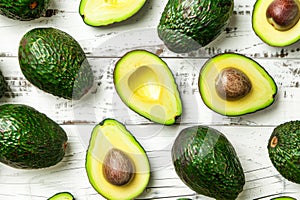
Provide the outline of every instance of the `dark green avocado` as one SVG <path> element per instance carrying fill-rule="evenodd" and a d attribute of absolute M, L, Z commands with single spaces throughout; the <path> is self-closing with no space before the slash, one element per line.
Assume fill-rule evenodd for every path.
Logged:
<path fill-rule="evenodd" d="M 292 182 L 300 184 L 300 121 L 291 121 L 281 124 L 274 129 L 269 140 L 268 146 L 267 146 L 270 159 L 274 166 L 281 175 L 288 180 Z"/>
<path fill-rule="evenodd" d="M 26 21 L 36 19 L 41 17 L 46 11 L 49 5 L 50 0 L 4 0 L 0 0 L 0 14 L 12 19 L 23 21 Z"/>
<path fill-rule="evenodd" d="M 207 0 L 203 1 L 193 0 L 169 0 L 166 5 L 163 12 L 157 29 L 159 37 L 163 40 L 166 46 L 172 51 L 178 53 L 186 53 L 207 45 L 219 36 L 228 24 L 233 11 L 234 1 L 232 0 Z"/>
<path fill-rule="evenodd" d="M 28 81 L 40 89 L 53 95 L 67 99 L 71 99 L 78 100 L 89 91 L 93 84 L 93 73 L 91 67 L 87 61 L 86 56 L 78 42 L 68 34 L 56 28 L 34 28 L 26 33 L 22 38 L 20 42 L 18 54 L 20 67 L 24 75 Z"/>
<path fill-rule="evenodd" d="M 243 170 L 241 164 L 233 146 L 222 133 L 215 129 L 204 126 L 196 126 L 183 129 L 176 138 L 172 148 L 172 158 L 175 170 L 180 179 L 189 187 L 197 193 L 220 200 L 231 200 L 236 199 L 240 192 L 242 192 L 245 181 Z"/>
<path fill-rule="evenodd" d="M 0 106 L 0 162 L 15 168 L 29 169 L 33 169 L 49 167 L 54 165 L 61 161 L 64 157 L 67 144 L 67 136 L 64 130 L 55 122 L 42 113 L 29 106 L 20 104 L 4 104 Z"/>
<path fill-rule="evenodd" d="M 46 200 L 75 200 L 74 196 L 69 192 L 59 192 L 61 193 L 57 193 Z"/>

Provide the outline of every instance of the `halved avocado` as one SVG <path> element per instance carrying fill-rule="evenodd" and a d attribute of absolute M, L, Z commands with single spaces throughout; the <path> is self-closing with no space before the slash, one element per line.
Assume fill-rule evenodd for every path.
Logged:
<path fill-rule="evenodd" d="M 120 200 L 124 199 L 132 199 L 140 195 L 146 187 L 150 178 L 150 164 L 146 152 L 140 144 L 131 133 L 127 130 L 125 126 L 116 120 L 112 119 L 105 119 L 93 129 L 86 157 L 86 169 L 89 180 L 91 184 L 99 194 L 108 199 L 116 199 Z M 127 167 L 129 163 L 131 167 Z"/>
<path fill-rule="evenodd" d="M 83 19 L 86 24 L 93 26 L 103 26 L 111 24 L 116 22 L 120 22 L 129 18 L 139 11 L 147 0 L 81 0 L 79 10 L 79 12 Z"/>
<path fill-rule="evenodd" d="M 176 120 L 182 113 L 182 103 L 174 77 L 167 65 L 160 57 L 150 52 L 143 50 L 135 50 L 125 54 L 116 64 L 114 71 L 114 82 L 116 90 L 122 100 L 127 106 L 140 115 L 145 117 L 154 122 L 169 125 L 174 124 Z"/>
<path fill-rule="evenodd" d="M 257 0 L 254 6 L 252 16 L 252 27 L 257 36 L 266 43 L 272 46 L 287 46 L 296 42 L 300 39 L 300 23 L 299 19 L 300 15 L 300 4 L 299 0 Z"/>
<path fill-rule="evenodd" d="M 73 195 L 71 193 L 67 192 L 61 192 L 57 193 L 49 198 L 47 199 L 50 200 L 73 200 L 75 199 Z"/>
<path fill-rule="evenodd" d="M 200 72 L 199 79 L 199 91 L 203 101 L 210 109 L 220 114 L 228 116 L 238 116 L 257 111 L 265 108 L 269 106 L 274 102 L 277 91 L 277 86 L 273 79 L 264 68 L 252 59 L 240 54 L 232 53 L 224 53 L 211 58 L 205 63 Z M 223 85 L 218 82 L 223 78 Z M 224 95 L 219 94 L 226 91 Z M 226 99 L 226 95 L 231 97 Z M 240 95 L 233 96 L 239 93 Z M 230 96 L 230 92 L 233 92 Z"/>

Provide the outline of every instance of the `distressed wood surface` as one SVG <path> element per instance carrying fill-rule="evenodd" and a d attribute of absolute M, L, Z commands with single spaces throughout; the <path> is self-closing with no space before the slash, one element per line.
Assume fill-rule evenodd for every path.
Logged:
<path fill-rule="evenodd" d="M 182 183 L 175 173 L 171 160 L 170 150 L 174 140 L 182 128 L 198 124 L 207 125 L 217 129 L 224 133 L 233 144 L 242 163 L 246 178 L 246 184 L 238 200 L 259 199 L 266 200 L 276 196 L 287 195 L 300 199 L 300 185 L 292 183 L 284 179 L 273 167 L 267 155 L 267 142 L 275 126 L 287 121 L 300 119 L 300 90 L 299 86 L 300 76 L 300 49 L 299 42 L 290 46 L 281 48 L 267 46 L 256 36 L 251 27 L 251 17 L 254 0 L 236 0 L 233 16 L 227 29 L 213 42 L 207 46 L 188 54 L 176 54 L 169 51 L 157 37 L 156 28 L 162 11 L 167 0 L 160 1 L 156 0 L 148 1 L 139 13 L 124 22 L 106 27 L 91 27 L 84 24 L 78 13 L 79 0 L 53 0 L 49 9 L 44 17 L 33 21 L 21 22 L 13 20 L 0 16 L 0 68 L 4 75 L 10 88 L 4 98 L 0 99 L 0 103 L 20 103 L 29 105 L 46 114 L 61 125 L 66 131 L 69 137 L 69 146 L 65 158 L 57 165 L 48 169 L 36 170 L 18 170 L 0 164 L 0 199 L 12 200 L 17 199 L 32 200 L 45 199 L 58 192 L 69 191 L 79 200 L 103 199 L 91 186 L 87 178 L 85 170 L 85 155 L 91 131 L 94 126 L 105 118 L 115 118 L 124 123 L 140 142 L 146 150 L 150 160 L 152 176 L 148 187 L 138 199 L 176 199 L 180 197 L 186 197 L 194 199 L 211 199 L 200 195 L 196 194 Z M 33 27 L 55 27 L 65 31 L 74 37 L 82 46 L 93 69 L 96 80 L 93 88 L 87 96 L 79 101 L 70 101 L 55 97 L 36 88 L 26 80 L 20 70 L 17 57 L 19 41 L 23 35 Z M 198 78 L 201 67 L 210 57 L 225 52 L 235 52 L 246 55 L 252 58 L 264 67 L 274 79 L 278 87 L 278 93 L 274 104 L 262 111 L 239 117 L 225 117 L 215 113 L 207 108 L 202 102 L 198 89 Z M 184 111 L 179 123 L 173 126 L 164 126 L 152 123 L 127 108 L 121 101 L 115 91 L 112 78 L 114 65 L 123 54 L 134 49 L 145 49 L 158 54 L 168 64 L 174 75 L 182 98 Z"/>

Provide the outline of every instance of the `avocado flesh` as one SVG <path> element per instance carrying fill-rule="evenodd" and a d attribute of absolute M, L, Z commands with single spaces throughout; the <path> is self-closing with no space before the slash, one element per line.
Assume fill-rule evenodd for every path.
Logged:
<path fill-rule="evenodd" d="M 286 196 L 282 196 L 284 197 L 279 197 L 273 198 L 270 200 L 297 200 L 295 198 Z"/>
<path fill-rule="evenodd" d="M 273 27 L 268 21 L 266 15 L 266 11 L 268 7 L 272 2 L 274 0 L 257 0 L 255 4 L 253 9 L 252 20 L 252 27 L 254 31 L 259 38 L 266 43 L 271 46 L 279 46 L 277 47 L 287 46 L 292 44 L 296 42 L 300 39 L 300 23 L 299 21 L 291 28 L 289 30 L 283 31 L 278 30 Z"/>
<path fill-rule="evenodd" d="M 12 19 L 17 20 L 23 21 L 27 21 L 39 18 L 40 17 L 45 13 L 49 5 L 50 0 L 19 0 L 15 1 L 7 0 L 1 0 L 0 3 L 0 14 Z"/>
<path fill-rule="evenodd" d="M 233 53 L 226 53 L 224 54 L 220 54 L 210 59 L 205 63 L 200 72 L 199 79 L 199 88 L 200 94 L 204 103 L 212 110 L 220 114 L 230 116 L 237 116 L 246 114 L 254 112 L 260 110 L 269 106 L 274 102 L 277 91 L 277 86 L 273 79 L 262 66 L 261 67 L 258 63 L 251 59 L 242 55 Z M 215 88 L 215 81 L 218 75 L 221 70 L 230 67 L 236 68 L 243 72 L 250 80 L 252 84 L 251 91 L 247 95 L 242 98 L 238 100 L 233 101 L 229 101 L 220 97 L 217 92 Z"/>
<path fill-rule="evenodd" d="M 18 54 L 19 62 L 22 72 L 28 81 L 40 89 L 55 96 L 61 97 L 67 99 L 78 100 L 87 93 L 93 84 L 93 73 L 91 67 L 88 62 L 85 54 L 78 42 L 68 34 L 58 29 L 49 27 L 50 28 L 35 28 L 27 32 L 22 38 L 20 42 Z"/>
<path fill-rule="evenodd" d="M 123 124 L 113 119 L 106 119 L 94 127 L 90 141 L 86 157 L 86 169 L 89 180 L 91 184 L 99 194 L 108 199 L 116 199 L 120 200 L 124 199 L 132 199 L 140 195 L 146 187 L 150 178 L 150 166 L 148 158 L 144 149 L 129 131 L 125 127 Z M 135 173 L 131 181 L 125 185 L 120 186 L 114 185 L 108 182 L 103 175 L 102 171 L 103 169 L 103 163 L 105 156 L 112 148 L 115 148 L 121 150 L 129 156 L 133 162 L 135 167 Z"/>
<path fill-rule="evenodd" d="M 114 72 L 114 81 L 116 90 L 123 102 L 134 111 L 152 121 L 162 124 L 170 125 L 175 123 L 177 117 L 181 116 L 182 110 L 182 104 L 175 80 L 172 73 L 164 61 L 156 55 L 144 50 L 134 50 L 124 55 L 117 63 Z"/>
<path fill-rule="evenodd" d="M 288 180 L 292 182 L 300 184 L 300 121 L 290 121 L 282 124 L 276 127 L 271 134 L 267 148 L 268 148 L 269 157 L 274 166 L 281 175 Z"/>
<path fill-rule="evenodd" d="M 93 0 L 81 0 L 80 5 L 79 11 L 85 23 L 92 26 L 103 26 L 111 24 L 116 22 L 120 22 L 129 18 L 139 11 L 145 3 L 147 1 L 145 0 Z"/>
<path fill-rule="evenodd" d="M 159 24 L 157 28 L 158 35 L 170 50 L 177 53 L 186 53 L 207 45 L 219 36 L 228 24 L 233 11 L 234 1 L 232 0 L 207 0 L 203 1 L 195 0 L 169 0 L 167 3 L 161 16 Z"/>
<path fill-rule="evenodd" d="M 219 200 L 224 199 L 228 200 L 235 199 L 243 189 L 245 182 L 245 178 L 241 164 L 233 146 L 222 133 L 212 128 L 204 126 L 194 126 L 183 129 L 176 138 L 171 151 L 173 164 L 176 172 L 179 177 L 186 185 L 199 194 L 215 198 Z"/>
<path fill-rule="evenodd" d="M 53 166 L 62 160 L 64 156 L 67 143 L 67 136 L 64 130 L 55 122 L 43 114 L 31 107 L 20 104 L 4 104 L 0 106 L 0 162 L 15 168 L 32 169 L 43 168 Z"/>
<path fill-rule="evenodd" d="M 74 198 L 72 194 L 68 192 L 62 192 L 58 193 L 47 199 L 50 200 L 74 200 Z"/>

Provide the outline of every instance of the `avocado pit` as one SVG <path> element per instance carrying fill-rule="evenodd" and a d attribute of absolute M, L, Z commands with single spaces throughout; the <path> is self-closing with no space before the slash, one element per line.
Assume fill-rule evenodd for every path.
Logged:
<path fill-rule="evenodd" d="M 229 100 L 236 100 L 240 99 L 245 96 L 249 93 L 252 87 L 251 81 L 250 80 L 245 73 L 244 73 L 240 70 L 232 67 L 228 67 L 220 71 L 220 72 L 216 79 L 215 84 L 216 90 L 218 94 L 222 99 Z"/>
<path fill-rule="evenodd" d="M 103 164 L 104 162 L 103 169 L 103 174 L 106 180 L 110 183 L 114 185 L 121 186 L 126 184 L 130 182 L 134 176 L 134 165 L 132 161 L 125 153 L 120 150 L 113 148 L 107 154 L 104 159 Z"/>
<path fill-rule="evenodd" d="M 268 7 L 266 12 L 266 16 L 269 23 L 276 29 L 280 31 L 285 31 L 291 29 L 299 21 L 300 15 L 300 5 L 299 0 L 274 0 Z"/>

